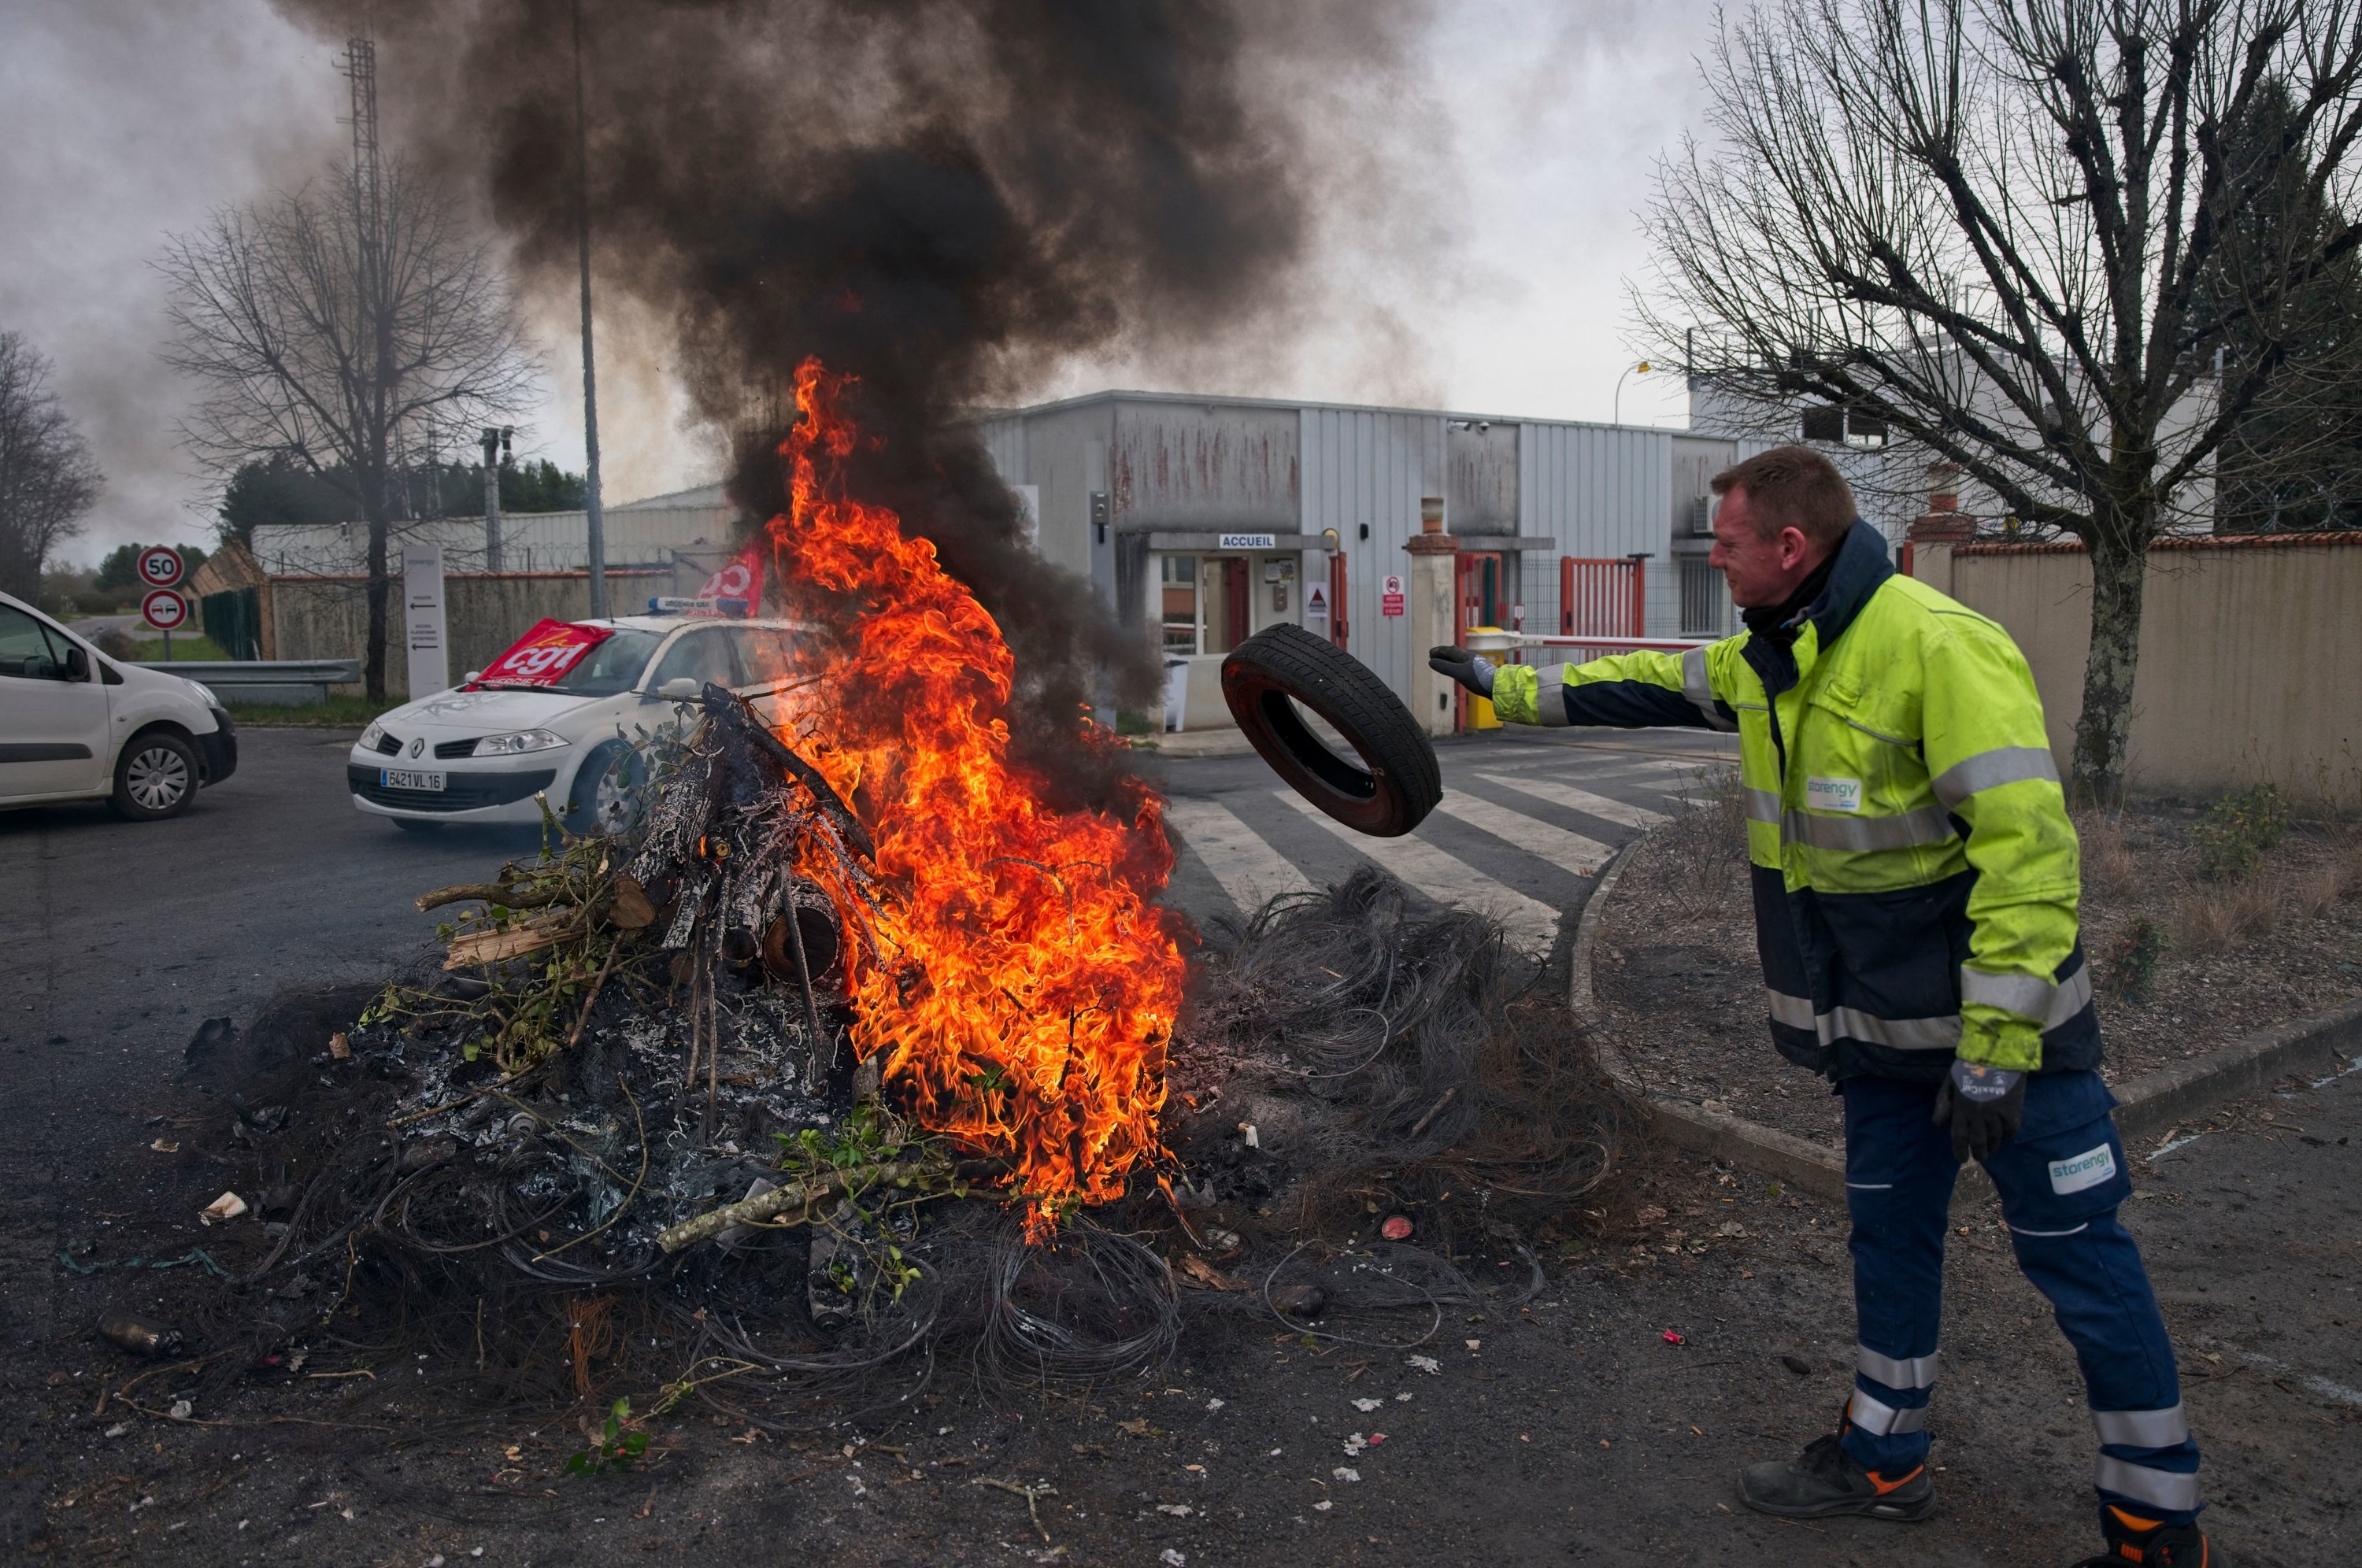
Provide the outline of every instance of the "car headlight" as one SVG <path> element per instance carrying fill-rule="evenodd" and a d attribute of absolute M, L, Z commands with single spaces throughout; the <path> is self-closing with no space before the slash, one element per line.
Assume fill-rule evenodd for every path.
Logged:
<path fill-rule="evenodd" d="M 472 755 L 480 756 L 517 755 L 566 746 L 568 743 L 563 736 L 550 730 L 538 728 L 487 737 L 479 740 Z"/>
<path fill-rule="evenodd" d="M 381 723 L 372 721 L 363 732 L 358 744 L 360 747 L 374 750 L 386 734 Z"/>

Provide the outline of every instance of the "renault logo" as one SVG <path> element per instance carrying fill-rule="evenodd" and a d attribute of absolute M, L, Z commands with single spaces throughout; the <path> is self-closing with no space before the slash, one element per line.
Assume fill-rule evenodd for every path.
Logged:
<path fill-rule="evenodd" d="M 409 756 L 414 759 L 422 756 L 425 744 L 423 737 L 414 738 L 409 745 L 408 749 Z"/>

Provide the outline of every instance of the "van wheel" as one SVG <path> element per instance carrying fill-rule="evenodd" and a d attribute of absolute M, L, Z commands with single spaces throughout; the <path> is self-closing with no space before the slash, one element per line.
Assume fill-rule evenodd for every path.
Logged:
<path fill-rule="evenodd" d="M 1341 823 L 1375 837 L 1409 834 L 1439 803 L 1441 791 L 1440 767 L 1431 745 L 1405 706 L 1366 665 L 1293 624 L 1268 627 L 1239 646 L 1220 667 L 1224 699 L 1242 730 L 1265 761 L 1305 799 Z M 1319 716 L 1343 737 L 1355 756 L 1341 756 L 1316 735 L 1297 711 L 1297 702 Z"/>
<path fill-rule="evenodd" d="M 134 737 L 118 755 L 110 805 L 118 815 L 129 821 L 158 821 L 173 817 L 185 811 L 197 790 L 201 765 L 192 745 L 170 731 L 156 730 Z"/>

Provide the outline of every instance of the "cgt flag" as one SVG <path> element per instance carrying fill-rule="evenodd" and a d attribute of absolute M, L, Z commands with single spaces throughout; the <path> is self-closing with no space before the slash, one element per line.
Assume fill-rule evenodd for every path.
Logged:
<path fill-rule="evenodd" d="M 723 564 L 703 585 L 697 597 L 713 600 L 725 612 L 749 616 L 759 611 L 763 595 L 765 567 L 761 544 L 753 544 Z"/>
<path fill-rule="evenodd" d="M 613 628 L 563 623 L 545 618 L 530 629 L 517 643 L 486 667 L 472 685 L 476 687 L 550 686 L 562 678 L 589 650 L 613 635 Z"/>

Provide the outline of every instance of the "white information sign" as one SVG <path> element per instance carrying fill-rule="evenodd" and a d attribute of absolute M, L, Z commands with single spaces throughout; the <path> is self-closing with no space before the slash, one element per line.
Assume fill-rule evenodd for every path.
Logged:
<path fill-rule="evenodd" d="M 1398 617 L 1406 614 L 1406 599 L 1403 578 L 1398 574 L 1387 574 L 1382 578 L 1380 596 L 1382 616 Z"/>
<path fill-rule="evenodd" d="M 402 545 L 405 640 L 409 692 L 414 700 L 447 690 L 450 685 L 445 615 L 443 555 L 440 543 L 416 542 Z"/>
<path fill-rule="evenodd" d="M 1317 580 L 1309 583 L 1307 588 L 1304 614 L 1307 620 L 1327 620 L 1330 614 L 1327 585 Z"/>
<path fill-rule="evenodd" d="M 1218 548 L 1224 550 L 1264 550 L 1276 548 L 1275 535 L 1264 533 L 1224 533 L 1218 536 Z"/>

